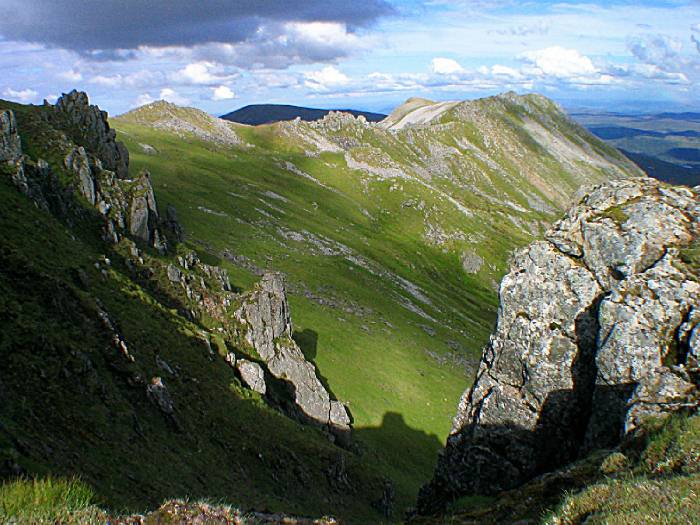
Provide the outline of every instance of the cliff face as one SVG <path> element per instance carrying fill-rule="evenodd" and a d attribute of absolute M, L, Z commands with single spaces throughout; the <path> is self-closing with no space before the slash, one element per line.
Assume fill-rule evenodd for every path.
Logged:
<path fill-rule="evenodd" d="M 9 109 L 0 113 L 0 159 L 12 173 L 12 180 L 21 191 L 34 199 L 37 204 L 69 219 L 85 213 L 75 198 L 79 195 L 96 211 L 102 222 L 102 238 L 115 246 L 123 240 L 133 246 L 131 263 L 134 268 L 141 266 L 153 271 L 154 261 L 145 261 L 143 254 L 128 237 L 165 254 L 168 246 L 160 224 L 172 230 L 176 239 L 181 229 L 176 219 L 164 221 L 160 219 L 155 196 L 148 171 L 144 171 L 135 179 L 128 179 L 128 152 L 121 143 L 116 142 L 114 130 L 110 129 L 105 112 L 90 104 L 86 93 L 73 91 L 59 98 L 55 106 L 43 106 L 41 116 L 44 127 L 54 131 L 59 157 L 63 156 L 62 166 L 71 181 L 61 196 L 56 199 L 60 184 L 54 170 L 43 160 L 33 161 L 24 155 L 14 112 Z M 201 263 L 193 252 L 178 258 L 178 266 L 170 264 L 166 271 L 171 285 L 185 290 L 187 298 L 195 300 L 197 308 L 188 312 L 189 317 L 197 318 L 199 309 L 217 317 L 242 333 L 244 341 L 260 358 L 271 375 L 290 384 L 296 413 L 302 420 L 325 425 L 332 429 L 350 431 L 350 419 L 343 404 L 333 400 L 316 375 L 315 366 L 306 360 L 301 350 L 292 339 L 292 326 L 283 278 L 278 274 L 267 274 L 252 292 L 240 298 L 241 307 L 230 317 L 224 312 L 232 300 L 226 271 Z M 236 369 L 245 381 L 246 371 L 254 370 L 259 381 L 250 383 L 252 389 L 265 393 L 264 371 L 258 364 L 243 360 Z M 215 290 L 221 289 L 221 298 L 197 281 L 204 276 L 217 280 Z M 236 365 L 236 354 L 230 354 L 229 361 L 232 366 Z"/>
<path fill-rule="evenodd" d="M 668 188 L 651 179 L 635 179 L 608 183 L 589 192 L 547 233 L 545 241 L 536 242 L 515 255 L 509 274 L 502 280 L 497 328 L 484 352 L 474 384 L 462 397 L 447 445 L 438 462 L 433 481 L 421 490 L 418 510 L 428 514 L 463 494 L 491 494 L 518 486 L 534 476 L 560 466 L 593 449 L 612 446 L 635 431 L 644 419 L 668 414 L 683 407 L 697 407 L 700 351 L 700 284 L 698 276 L 700 221 L 699 189 Z"/>
<path fill-rule="evenodd" d="M 246 343 L 254 349 L 273 376 L 290 384 L 294 391 L 294 399 L 303 420 L 308 419 L 315 423 L 327 426 L 334 431 L 349 431 L 351 421 L 346 409 L 340 401 L 332 400 L 328 392 L 316 375 L 315 366 L 306 360 L 302 351 L 292 338 L 293 333 L 290 312 L 283 279 L 280 274 L 267 273 L 253 291 L 245 296 L 240 307 L 234 314 L 235 319 L 240 323 L 242 335 Z"/>
<path fill-rule="evenodd" d="M 60 97 L 47 115 L 49 121 L 59 126 L 69 130 L 70 137 L 75 141 L 80 143 L 93 152 L 100 161 L 105 169 L 115 172 L 118 177 L 123 179 L 128 177 L 129 156 L 128 151 L 122 142 L 116 142 L 116 131 L 110 128 L 105 111 L 100 110 L 98 106 L 89 104 L 87 93 L 74 90 Z"/>
<path fill-rule="evenodd" d="M 155 192 L 148 171 L 129 175 L 105 115 L 81 93 L 69 93 L 55 105 L 27 106 L 0 101 L 0 347 L 4 365 L 0 369 L 0 479 L 21 476 L 81 477 L 107 505 L 122 509 L 154 507 L 178 494 L 234 500 L 247 508 L 262 507 L 306 514 L 364 516 L 367 523 L 379 515 L 372 503 L 386 491 L 383 472 L 343 445 L 350 445 L 351 420 L 343 404 L 333 399 L 292 337 L 291 317 L 282 274 L 265 274 L 248 294 L 232 286 L 225 268 L 205 263 L 213 258 L 184 235 L 172 205 L 159 210 L 163 197 Z"/>

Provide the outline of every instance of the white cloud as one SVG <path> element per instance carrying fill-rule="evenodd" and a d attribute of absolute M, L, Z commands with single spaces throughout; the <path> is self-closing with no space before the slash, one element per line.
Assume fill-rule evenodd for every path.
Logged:
<path fill-rule="evenodd" d="M 160 90 L 159 97 L 160 99 L 179 105 L 186 105 L 190 104 L 190 100 L 180 95 L 176 91 L 168 87 L 166 87 Z"/>
<path fill-rule="evenodd" d="M 315 90 L 327 90 L 328 88 L 342 86 L 348 84 L 350 79 L 335 67 L 333 66 L 327 66 L 322 69 L 317 71 L 313 71 L 305 73 L 305 80 L 304 84 L 308 87 Z"/>
<path fill-rule="evenodd" d="M 343 50 L 364 46 L 365 44 L 356 34 L 348 32 L 346 24 L 334 22 L 293 22 L 284 24 L 284 34 L 290 39 L 319 44 L 332 47 Z"/>
<path fill-rule="evenodd" d="M 643 63 L 655 65 L 664 70 L 669 71 L 677 71 L 684 65 L 685 59 L 682 55 L 682 50 L 683 46 L 681 41 L 667 35 L 659 34 L 647 35 L 631 39 L 629 43 L 629 48 L 633 55 Z"/>
<path fill-rule="evenodd" d="M 116 74 L 110 76 L 106 75 L 96 75 L 89 79 L 90 83 L 109 88 L 132 88 L 136 87 L 145 88 L 152 88 L 161 85 L 165 79 L 163 73 L 150 71 L 145 69 L 142 69 L 126 75 Z"/>
<path fill-rule="evenodd" d="M 82 80 L 84 78 L 80 72 L 72 69 L 61 72 L 57 76 L 61 79 L 73 82 L 77 82 Z"/>
<path fill-rule="evenodd" d="M 116 87 L 120 86 L 123 82 L 123 78 L 121 75 L 107 76 L 102 75 L 98 75 L 91 78 L 89 82 L 94 84 L 106 87 Z"/>
<path fill-rule="evenodd" d="M 490 69 L 490 72 L 493 76 L 498 77 L 514 79 L 518 79 L 522 78 L 522 74 L 518 71 L 512 68 L 498 64 L 494 64 Z"/>
<path fill-rule="evenodd" d="M 582 55 L 575 49 L 569 49 L 558 46 L 555 46 L 535 51 L 525 52 L 519 56 L 531 64 L 530 71 L 538 76 L 553 77 L 560 79 L 579 79 L 589 77 L 596 76 L 599 72 L 590 59 L 586 56 Z"/>
<path fill-rule="evenodd" d="M 440 57 L 432 58 L 431 69 L 433 73 L 440 75 L 451 75 L 461 73 L 465 71 L 459 63 L 452 59 Z"/>
<path fill-rule="evenodd" d="M 8 88 L 3 91 L 3 95 L 14 100 L 25 103 L 36 101 L 39 92 L 29 88 L 21 90 L 17 90 L 10 88 Z"/>
<path fill-rule="evenodd" d="M 228 86 L 223 85 L 213 88 L 212 100 L 218 101 L 227 100 L 235 98 L 235 94 Z"/>
<path fill-rule="evenodd" d="M 143 93 L 138 96 L 135 101 L 133 106 L 138 107 L 154 102 L 154 101 L 153 97 L 149 94 L 147 93 Z"/>
<path fill-rule="evenodd" d="M 190 63 L 182 69 L 176 72 L 173 76 L 174 79 L 184 81 L 185 83 L 200 84 L 209 84 L 217 81 L 217 77 L 211 74 L 210 70 L 213 66 L 213 64 L 206 62 L 199 62 L 197 63 Z"/>

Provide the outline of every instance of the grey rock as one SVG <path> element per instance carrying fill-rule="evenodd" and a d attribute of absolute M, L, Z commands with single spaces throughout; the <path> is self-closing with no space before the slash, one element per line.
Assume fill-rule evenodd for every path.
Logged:
<path fill-rule="evenodd" d="M 183 278 L 182 272 L 178 268 L 171 264 L 167 265 L 167 276 L 169 280 L 174 283 L 180 283 Z"/>
<path fill-rule="evenodd" d="M 5 110 L 0 112 L 0 162 L 4 161 L 13 163 L 20 159 L 22 155 L 21 140 L 17 128 L 14 112 L 10 110 Z"/>
<path fill-rule="evenodd" d="M 341 429 L 348 429 L 350 425 L 350 417 L 342 403 L 333 400 L 317 376 L 315 366 L 306 360 L 301 350 L 291 337 L 292 333 L 292 326 L 283 277 L 277 273 L 266 273 L 252 292 L 243 298 L 241 305 L 234 313 L 234 317 L 241 327 L 244 341 L 255 350 L 274 377 L 290 382 L 294 387 L 296 404 L 305 417 L 317 423 Z"/>
<path fill-rule="evenodd" d="M 162 411 L 165 415 L 173 415 L 175 411 L 173 403 L 169 392 L 167 388 L 160 377 L 153 377 L 151 381 L 147 386 L 146 391 L 148 399 Z"/>
<path fill-rule="evenodd" d="M 696 353 L 700 286 L 697 275 L 682 262 L 679 250 L 697 241 L 700 234 L 700 201 L 698 193 L 683 187 L 667 187 L 650 178 L 609 182 L 583 193 L 581 200 L 546 235 L 546 241 L 536 242 L 515 255 L 510 271 L 501 282 L 497 328 L 485 348 L 473 386 L 463 394 L 445 450 L 440 456 L 432 482 L 420 491 L 418 511 L 429 514 L 463 494 L 493 494 L 516 486 L 541 473 L 555 469 L 594 448 L 611 447 L 636 430 L 650 416 L 663 417 L 682 407 L 697 404 L 698 383 L 688 371 L 697 364 Z"/>
<path fill-rule="evenodd" d="M 153 246 L 160 242 L 160 237 L 157 232 L 158 216 L 156 202 L 152 185 L 150 179 L 150 173 L 144 169 L 131 192 L 131 197 L 129 207 L 129 230 L 130 234 Z"/>
<path fill-rule="evenodd" d="M 64 159 L 64 164 L 67 169 L 74 172 L 78 178 L 79 184 L 78 188 L 80 192 L 88 201 L 92 205 L 96 205 L 96 193 L 94 176 L 90 167 L 90 162 L 85 150 L 82 146 L 73 149 Z"/>
<path fill-rule="evenodd" d="M 163 225 L 171 234 L 172 232 L 172 237 L 176 242 L 180 242 L 184 240 L 184 230 L 178 220 L 176 208 L 172 205 L 168 203 L 166 210 L 166 218 Z"/>
<path fill-rule="evenodd" d="M 264 371 L 260 365 L 256 363 L 243 359 L 235 361 L 235 366 L 239 373 L 244 383 L 252 390 L 264 396 L 267 390 L 264 375 Z"/>
<path fill-rule="evenodd" d="M 128 177 L 129 154 L 123 143 L 116 141 L 116 133 L 109 125 L 106 112 L 100 110 L 97 106 L 89 104 L 89 100 L 86 93 L 74 90 L 67 94 L 63 94 L 57 101 L 53 109 L 55 123 L 66 130 L 73 140 L 83 145 L 100 160 L 103 168 L 115 172 L 118 178 L 124 179 Z"/>
<path fill-rule="evenodd" d="M 462 254 L 461 261 L 465 272 L 471 274 L 475 274 L 479 272 L 484 264 L 484 260 L 479 255 L 472 251 L 466 251 Z"/>

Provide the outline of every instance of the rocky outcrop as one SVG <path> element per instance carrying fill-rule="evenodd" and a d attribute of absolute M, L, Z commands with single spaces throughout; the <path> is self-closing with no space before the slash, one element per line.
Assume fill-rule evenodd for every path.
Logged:
<path fill-rule="evenodd" d="M 41 158 L 33 159 L 23 153 L 16 118 L 12 110 L 0 111 L 0 162 L 6 162 L 14 185 L 44 209 L 49 209 L 62 219 L 84 215 L 85 210 L 74 194 L 82 196 L 104 219 L 103 240 L 116 244 L 125 232 L 163 253 L 167 249 L 166 240 L 160 228 L 161 222 L 173 232 L 177 240 L 182 239 L 182 230 L 173 213 L 169 213 L 167 221 L 160 221 L 149 173 L 144 170 L 135 181 L 127 179 L 128 155 L 125 148 L 114 141 L 114 131 L 109 128 L 105 113 L 90 105 L 84 93 L 72 92 L 61 97 L 56 105 L 42 108 L 38 115 L 25 115 L 26 120 L 34 119 L 34 126 L 43 121 L 45 137 L 53 149 L 65 152 L 62 166 L 52 166 Z M 66 172 L 74 178 L 67 186 L 57 174 Z"/>
<path fill-rule="evenodd" d="M 78 188 L 80 192 L 88 201 L 92 205 L 96 205 L 96 192 L 94 176 L 90 167 L 89 159 L 83 146 L 74 148 L 65 158 L 64 161 L 65 168 L 74 172 L 78 178 Z"/>
<path fill-rule="evenodd" d="M 339 401 L 333 400 L 317 376 L 315 366 L 306 360 L 302 351 L 292 338 L 292 326 L 283 278 L 279 273 L 266 273 L 253 291 L 244 297 L 234 316 L 241 327 L 241 337 L 244 343 L 255 351 L 273 376 L 290 383 L 294 390 L 295 402 L 305 418 L 335 429 L 349 429 L 351 422 L 346 409 Z"/>
<path fill-rule="evenodd" d="M 162 243 L 158 229 L 158 224 L 159 220 L 155 197 L 150 179 L 150 173 L 144 170 L 131 189 L 129 208 L 129 216 L 128 221 L 130 234 L 148 244 L 157 247 L 161 247 Z"/>
<path fill-rule="evenodd" d="M 545 237 L 515 255 L 510 272 L 501 282 L 498 324 L 483 355 L 474 384 L 462 397 L 453 427 L 431 483 L 422 489 L 419 499 L 419 512 L 430 513 L 463 494 L 491 494 L 520 485 L 534 476 L 560 466 L 593 449 L 613 446 L 638 428 L 649 416 L 663 416 L 683 407 L 697 407 L 700 376 L 697 359 L 700 328 L 700 240 L 700 188 L 667 187 L 649 178 L 612 182 L 589 191 Z"/>
<path fill-rule="evenodd" d="M 0 111 L 0 162 L 16 162 L 22 155 L 21 140 L 17 128 L 14 112 L 10 110 Z"/>
<path fill-rule="evenodd" d="M 266 385 L 264 375 L 264 371 L 261 366 L 254 362 L 243 359 L 239 359 L 235 364 L 235 367 L 238 371 L 244 383 L 252 390 L 264 396 L 266 392 Z"/>
<path fill-rule="evenodd" d="M 128 178 L 129 153 L 123 143 L 116 141 L 116 132 L 110 128 L 105 111 L 100 110 L 98 106 L 89 104 L 87 93 L 74 90 L 67 94 L 63 94 L 52 108 L 53 112 L 51 120 L 58 123 L 71 137 L 74 141 L 83 145 L 100 160 L 104 169 L 115 172 L 118 178 Z"/>

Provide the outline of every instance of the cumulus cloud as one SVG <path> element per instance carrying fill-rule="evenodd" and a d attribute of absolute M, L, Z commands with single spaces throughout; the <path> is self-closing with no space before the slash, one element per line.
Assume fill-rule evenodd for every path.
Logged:
<path fill-rule="evenodd" d="M 9 99 L 25 103 L 36 101 L 38 96 L 38 92 L 34 90 L 29 88 L 20 90 L 16 90 L 11 88 L 8 88 L 3 91 L 3 95 Z"/>
<path fill-rule="evenodd" d="M 597 69 L 589 58 L 580 54 L 577 50 L 564 48 L 559 46 L 555 46 L 547 48 L 523 53 L 521 57 L 532 65 L 531 71 L 539 76 L 544 76 L 555 77 L 561 79 L 565 79 L 587 77 L 598 73 Z"/>
<path fill-rule="evenodd" d="M 348 84 L 350 80 L 346 75 L 333 66 L 326 66 L 320 70 L 307 72 L 305 75 L 305 85 L 313 90 L 320 91 L 328 90 L 330 88 L 341 86 Z"/>
<path fill-rule="evenodd" d="M 210 69 L 213 65 L 209 63 L 202 62 L 200 63 L 191 63 L 187 65 L 182 69 L 176 72 L 175 76 L 187 82 L 190 82 L 194 84 L 207 84 L 217 80 L 215 76 L 211 74 Z"/>
<path fill-rule="evenodd" d="M 643 63 L 654 65 L 665 71 L 678 71 L 678 68 L 683 64 L 685 60 L 681 53 L 682 51 L 682 42 L 667 35 L 659 34 L 645 35 L 630 39 L 628 47 L 634 56 Z"/>
<path fill-rule="evenodd" d="M 133 107 L 138 107 L 154 102 L 155 100 L 151 95 L 147 93 L 143 93 L 138 96 L 135 101 L 133 105 Z"/>
<path fill-rule="evenodd" d="M 212 100 L 216 101 L 229 100 L 235 98 L 235 94 L 228 86 L 222 85 L 213 89 Z"/>
<path fill-rule="evenodd" d="M 499 78 L 512 79 L 516 80 L 522 78 L 523 74 L 519 71 L 510 67 L 498 64 L 494 64 L 487 72 L 493 76 Z"/>
<path fill-rule="evenodd" d="M 179 105 L 186 105 L 190 104 L 190 100 L 187 98 L 181 95 L 173 89 L 168 87 L 166 87 L 160 90 L 159 97 L 160 99 Z"/>
<path fill-rule="evenodd" d="M 57 76 L 61 79 L 73 82 L 78 82 L 82 80 L 84 76 L 80 72 L 73 69 L 60 72 Z"/>
<path fill-rule="evenodd" d="M 460 64 L 456 61 L 452 59 L 440 57 L 432 58 L 431 65 L 431 69 L 433 73 L 440 75 L 452 75 L 464 72 L 464 70 Z"/>
<path fill-rule="evenodd" d="M 188 54 L 197 60 L 216 62 L 248 70 L 259 69 L 283 69 L 293 65 L 333 61 L 370 48 L 373 41 L 370 37 L 360 37 L 349 29 L 348 25 L 338 22 L 291 22 L 289 23 L 274 23 L 261 25 L 255 35 L 241 43 L 211 43 L 195 46 L 190 49 L 181 49 L 180 52 Z"/>
<path fill-rule="evenodd" d="M 0 19 L 0 35 L 9 40 L 36 42 L 86 53 L 97 50 L 133 50 L 143 46 L 189 46 L 214 42 L 240 43 L 255 36 L 260 27 L 270 23 L 301 22 L 339 22 L 355 28 L 369 24 L 384 16 L 394 14 L 394 8 L 385 0 L 356 0 L 349 2 L 342 0 L 287 0 L 283 2 L 247 0 L 238 1 L 200 0 L 194 4 L 189 0 L 3 0 L 3 15 Z"/>
<path fill-rule="evenodd" d="M 149 88 L 153 86 L 162 84 L 165 80 L 165 76 L 162 72 L 143 69 L 123 75 L 119 73 L 111 75 L 105 75 L 99 74 L 90 78 L 88 82 L 99 86 L 111 88 Z"/>

